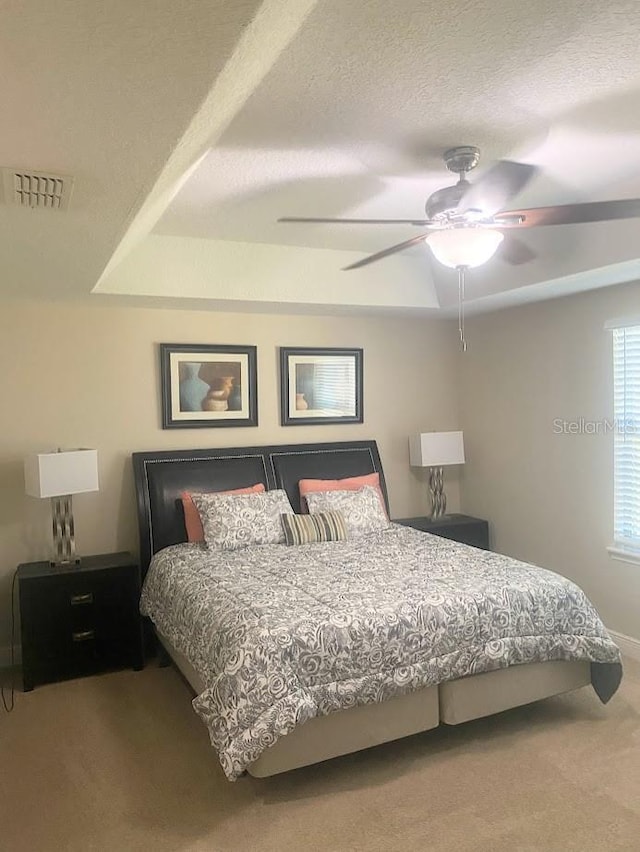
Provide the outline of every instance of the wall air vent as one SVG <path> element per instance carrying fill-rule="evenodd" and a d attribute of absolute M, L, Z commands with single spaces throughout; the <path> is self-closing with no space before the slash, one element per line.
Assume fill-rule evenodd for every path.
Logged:
<path fill-rule="evenodd" d="M 73 178 L 67 175 L 59 175 L 48 173 L 7 168 L 3 168 L 4 197 L 7 204 L 23 207 L 58 210 L 65 210 L 68 206 L 73 184 Z"/>

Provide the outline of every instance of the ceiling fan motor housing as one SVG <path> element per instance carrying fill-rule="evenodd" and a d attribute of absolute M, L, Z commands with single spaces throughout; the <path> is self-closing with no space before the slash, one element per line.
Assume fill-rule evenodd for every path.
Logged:
<path fill-rule="evenodd" d="M 463 178 L 456 184 L 436 191 L 428 198 L 425 206 L 425 210 L 427 218 L 433 220 L 441 220 L 445 221 L 450 218 L 451 214 L 457 211 L 460 201 L 471 184 Z"/>
<path fill-rule="evenodd" d="M 480 156 L 480 149 L 475 146 L 458 146 L 445 151 L 443 157 L 448 170 L 459 175 L 459 180 L 457 184 L 434 192 L 428 199 L 425 206 L 427 218 L 445 221 L 449 220 L 452 214 L 457 211 L 460 201 L 470 185 L 465 176 L 470 171 L 477 166 Z"/>

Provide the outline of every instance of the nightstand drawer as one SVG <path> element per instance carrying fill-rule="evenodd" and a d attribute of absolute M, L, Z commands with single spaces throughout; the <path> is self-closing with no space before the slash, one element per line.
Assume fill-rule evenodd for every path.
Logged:
<path fill-rule="evenodd" d="M 131 665 L 135 668 L 142 668 L 141 624 L 138 608 L 140 585 L 139 568 L 127 553 L 85 558 L 80 565 L 57 569 L 45 563 L 33 563 L 19 567 L 19 582 L 22 629 L 23 664 L 25 689 L 30 689 L 34 684 Z"/>
<path fill-rule="evenodd" d="M 116 633 L 120 631 L 123 617 L 130 622 L 133 614 L 130 602 L 135 590 L 137 579 L 134 571 L 130 569 L 120 569 L 116 571 L 96 572 L 90 575 L 75 575 L 52 576 L 24 581 L 21 590 L 23 615 L 31 627 L 34 640 L 41 644 L 55 642 L 65 637 L 73 631 L 99 627 L 101 631 Z"/>
<path fill-rule="evenodd" d="M 30 675 L 36 683 L 40 683 L 94 673 L 111 668 L 124 667 L 132 663 L 132 643 L 135 643 L 135 634 L 132 630 L 126 631 L 110 632 L 92 627 L 85 627 L 81 629 L 71 629 L 64 633 L 58 633 L 54 641 L 48 644 L 38 641 L 32 646 L 26 649 L 26 658 L 30 663 Z"/>

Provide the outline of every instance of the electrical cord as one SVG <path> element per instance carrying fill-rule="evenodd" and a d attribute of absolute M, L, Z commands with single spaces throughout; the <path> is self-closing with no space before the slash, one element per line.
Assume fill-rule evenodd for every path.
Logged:
<path fill-rule="evenodd" d="M 9 692 L 9 700 L 5 695 L 5 687 L 0 684 L 0 693 L 4 710 L 8 713 L 13 711 L 15 704 L 15 585 L 18 571 L 16 569 L 13 575 L 11 586 L 11 635 L 10 658 L 11 671 L 10 680 L 10 686 L 7 692 Z"/>

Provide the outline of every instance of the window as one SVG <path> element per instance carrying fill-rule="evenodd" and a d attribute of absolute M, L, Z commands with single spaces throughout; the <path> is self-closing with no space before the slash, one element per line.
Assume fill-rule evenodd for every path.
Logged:
<path fill-rule="evenodd" d="M 614 444 L 614 547 L 640 553 L 640 325 L 613 328 L 614 392 L 614 417 L 615 421 Z"/>

